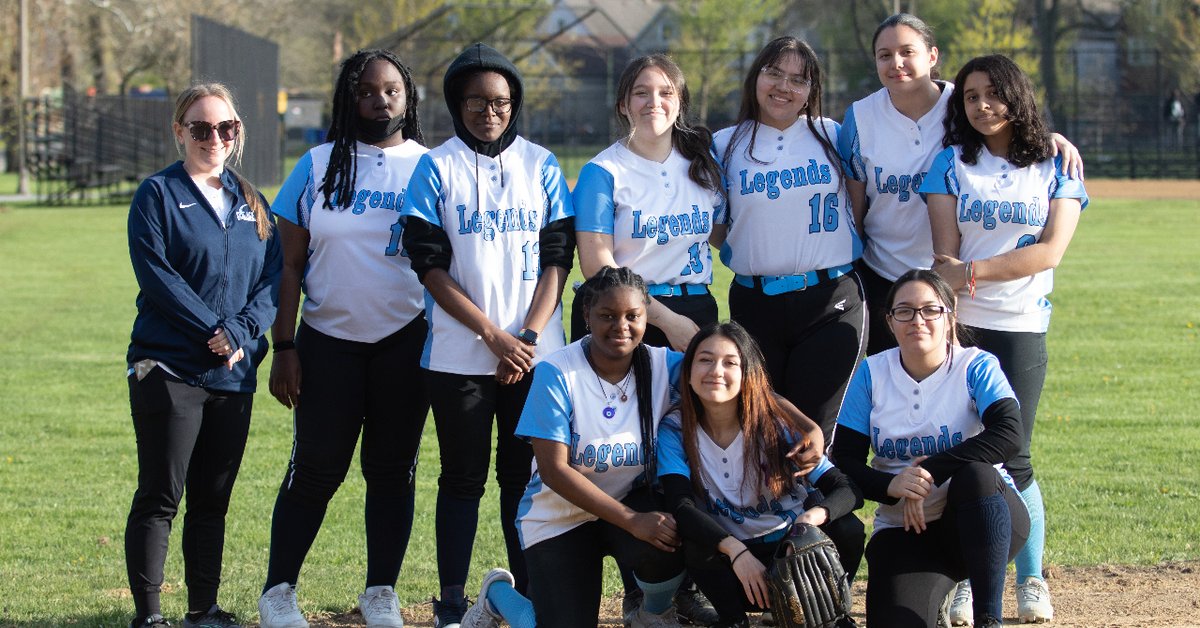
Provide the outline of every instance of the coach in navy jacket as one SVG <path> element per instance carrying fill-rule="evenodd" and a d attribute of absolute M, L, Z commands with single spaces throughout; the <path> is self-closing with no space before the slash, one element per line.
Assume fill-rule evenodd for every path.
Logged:
<path fill-rule="evenodd" d="M 127 356 L 130 365 L 149 358 L 167 365 L 174 374 L 189 385 L 226 391 L 253 392 L 256 386 L 256 368 L 265 355 L 268 344 L 264 334 L 275 318 L 281 265 L 280 246 L 276 234 L 260 241 L 254 220 L 235 174 L 228 168 L 221 174 L 222 187 L 236 199 L 224 229 L 211 209 L 203 211 L 206 200 L 179 161 L 146 179 L 135 194 L 129 217 L 128 230 L 131 260 L 140 289 L 136 302 L 138 311 Z M 223 327 L 232 347 L 244 350 L 245 358 L 227 369 L 225 359 L 210 352 L 206 342 Z"/>

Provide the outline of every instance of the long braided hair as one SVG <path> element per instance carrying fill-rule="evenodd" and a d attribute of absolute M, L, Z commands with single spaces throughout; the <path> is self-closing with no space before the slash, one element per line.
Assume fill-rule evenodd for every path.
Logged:
<path fill-rule="evenodd" d="M 331 210 L 333 201 L 341 208 L 349 207 L 354 199 L 354 186 L 357 175 L 357 161 L 355 155 L 359 119 L 357 93 L 359 80 L 369 63 L 375 60 L 384 60 L 394 65 L 403 78 L 405 93 L 404 125 L 401 131 L 403 137 L 425 145 L 418 115 L 418 92 L 410 70 L 394 52 L 381 49 L 367 49 L 358 51 L 342 63 L 334 91 L 332 118 L 328 133 L 328 140 L 333 142 L 329 163 L 319 190 L 325 197 L 325 207 Z"/>
<path fill-rule="evenodd" d="M 640 338 L 632 356 L 636 398 L 643 439 L 643 459 L 646 485 L 652 485 L 656 479 L 656 444 L 654 436 L 654 414 L 652 400 L 653 391 L 650 352 Z M 647 306 L 651 303 L 647 287 L 642 277 L 627 267 L 616 268 L 605 266 L 582 284 L 576 296 L 582 302 L 585 321 L 594 306 L 602 296 L 616 289 L 633 289 L 641 295 Z"/>

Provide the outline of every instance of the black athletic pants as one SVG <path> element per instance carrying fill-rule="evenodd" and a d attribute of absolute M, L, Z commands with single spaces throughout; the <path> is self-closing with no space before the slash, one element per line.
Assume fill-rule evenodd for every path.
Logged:
<path fill-rule="evenodd" d="M 538 626 L 560 628 L 594 628 L 597 624 L 602 593 L 602 561 L 605 556 L 613 556 L 622 571 L 633 571 L 644 583 L 666 582 L 683 572 L 683 551 L 664 552 L 608 522 L 597 520 L 581 525 L 555 537 L 537 543 L 524 551 L 530 575 L 529 597 L 535 610 Z M 662 509 L 661 505 L 655 504 L 645 489 L 640 489 L 622 501 L 637 512 L 649 512 Z"/>
<path fill-rule="evenodd" d="M 743 586 L 733 570 L 730 560 L 722 553 L 711 547 L 705 548 L 685 540 L 684 547 L 687 570 L 718 613 L 722 623 L 735 623 L 745 620 L 747 611 L 759 610 L 745 594 Z M 843 568 L 852 579 L 862 559 L 865 537 L 864 524 L 851 512 L 819 527 L 836 545 Z M 742 540 L 753 556 L 769 569 L 776 550 L 779 546 L 779 541 L 764 542 L 760 539 Z"/>
<path fill-rule="evenodd" d="M 897 346 L 897 342 L 886 323 L 886 298 L 894 283 L 869 268 L 861 259 L 855 262 L 855 266 L 864 287 L 869 315 L 868 338 L 866 350 L 866 355 L 872 355 Z"/>
<path fill-rule="evenodd" d="M 967 326 L 968 337 L 964 339 L 966 344 L 978 347 L 995 355 L 1020 404 L 1023 430 L 1021 448 L 1016 456 L 1004 464 L 1019 489 L 1023 491 L 1033 483 L 1034 471 L 1031 459 L 1031 445 L 1037 410 L 1046 377 L 1048 360 L 1045 333 L 997 331 Z"/>
<path fill-rule="evenodd" d="M 833 431 L 850 379 L 862 356 L 867 318 L 862 287 L 854 272 L 805 289 L 776 295 L 766 295 L 760 289 L 746 287 L 734 281 L 730 287 L 729 297 L 731 317 L 746 328 L 758 343 L 764 355 L 773 387 L 822 428 L 827 447 L 832 441 Z"/>
<path fill-rule="evenodd" d="M 428 408 L 419 360 L 428 329 L 423 315 L 377 343 L 349 341 L 326 335 L 301 322 L 295 339 L 302 373 L 301 393 L 294 414 L 293 452 L 275 503 L 272 519 L 269 566 L 264 591 L 284 582 L 295 585 L 306 556 L 320 528 L 329 502 L 346 477 L 361 433 L 360 465 L 366 485 L 365 510 L 367 569 L 365 586 L 395 586 L 406 551 L 413 523 L 415 475 L 420 442 Z"/>
<path fill-rule="evenodd" d="M 510 571 L 514 574 L 517 592 L 525 593 L 528 583 L 528 576 L 515 524 L 518 506 L 530 478 L 533 448 L 514 434 L 534 373 L 527 373 L 518 384 L 500 385 L 493 375 L 461 375 L 425 370 L 425 377 L 437 430 L 441 464 L 435 526 L 440 587 L 462 586 L 466 583 L 478 520 L 478 506 L 484 492 L 491 458 L 493 416 L 496 424 L 496 478 L 500 488 L 500 522 L 505 541 Z"/>
<path fill-rule="evenodd" d="M 161 611 L 160 594 L 171 526 L 186 488 L 187 504 L 183 525 L 182 544 L 189 611 L 207 611 L 217 601 L 223 552 L 226 513 L 248 435 L 254 393 L 233 393 L 189 386 L 160 368 L 154 368 L 139 382 L 134 374 L 128 377 L 132 420 L 137 440 L 138 480 L 126 526 L 125 549 L 129 584 L 139 620 Z"/>
<path fill-rule="evenodd" d="M 1006 484 L 994 467 L 976 462 L 964 466 L 951 478 L 946 506 L 940 519 L 930 522 L 921 534 L 898 527 L 876 531 L 867 545 L 868 579 L 866 607 L 868 626 L 907 627 L 935 626 L 941 603 L 957 582 L 971 578 L 976 610 L 999 602 L 999 595 L 990 601 L 980 579 L 997 582 L 1002 593 L 1006 566 L 1025 543 L 1030 527 L 1029 516 L 1019 495 Z M 1003 499 L 987 506 L 1000 506 L 998 514 L 994 508 L 990 516 L 979 507 L 995 495 Z M 994 534 L 1003 528 L 1003 517 L 1009 521 L 1009 535 Z"/>

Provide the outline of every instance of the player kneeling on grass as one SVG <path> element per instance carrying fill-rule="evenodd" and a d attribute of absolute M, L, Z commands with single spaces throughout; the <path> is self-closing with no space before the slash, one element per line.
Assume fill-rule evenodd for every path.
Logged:
<path fill-rule="evenodd" d="M 1044 622 L 1054 617 L 1049 591 L 1042 577 L 1042 559 L 1045 542 L 1043 499 L 1031 464 L 1031 440 L 1047 366 L 1046 336 L 1052 308 L 1046 298 L 1053 285 L 1053 270 L 1064 256 L 1088 199 L 1082 183 L 1065 175 L 1061 158 L 1052 158 L 1053 147 L 1049 133 L 1038 112 L 1032 83 L 1013 61 L 999 54 L 971 59 L 958 74 L 946 114 L 946 149 L 936 157 L 919 191 L 927 196 L 933 239 L 934 269 L 959 293 L 958 315 L 976 346 L 995 355 L 1020 404 L 1020 450 L 1006 465 L 1029 511 L 1032 525 L 1028 542 L 1016 556 L 1018 616 L 1022 622 Z"/>
<path fill-rule="evenodd" d="M 846 476 L 821 455 L 815 465 L 800 469 L 794 462 L 810 444 L 803 436 L 805 427 L 780 409 L 772 395 L 763 355 L 749 333 L 736 322 L 706 326 L 693 338 L 683 359 L 682 376 L 685 385 L 680 406 L 663 420 L 658 448 L 659 472 L 670 512 L 674 513 L 683 539 L 687 569 L 721 616 L 718 626 L 749 626 L 746 610 L 769 608 L 766 568 L 794 523 L 819 526 L 836 544 L 844 571 L 853 578 L 863 554 L 864 524 L 851 512 L 862 505 L 862 496 Z"/>
<path fill-rule="evenodd" d="M 977 626 L 1000 626 L 1006 565 L 1028 537 L 1029 516 L 1007 473 L 999 466 L 1016 454 L 1020 444 L 1020 407 L 994 355 L 958 344 L 955 292 L 934 271 L 913 269 L 898 278 L 887 299 L 887 321 L 900 346 L 866 358 L 854 375 L 838 421 L 832 452 L 833 460 L 861 489 L 866 498 L 880 502 L 867 548 L 868 580 L 866 607 L 868 625 L 896 627 L 935 625 L 943 601 L 957 582 L 968 577 L 974 590 L 974 614 Z M 869 449 L 875 454 L 870 466 L 866 462 Z"/>

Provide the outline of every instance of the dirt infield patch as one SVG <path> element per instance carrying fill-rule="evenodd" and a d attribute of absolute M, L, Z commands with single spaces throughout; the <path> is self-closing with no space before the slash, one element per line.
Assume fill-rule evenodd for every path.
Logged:
<path fill-rule="evenodd" d="M 1200 561 L 1146 566 L 1103 565 L 1099 566 L 1052 568 L 1047 571 L 1047 579 L 1054 597 L 1056 616 L 1051 625 L 1055 627 L 1164 626 L 1200 626 Z M 363 625 L 362 618 L 356 612 L 341 615 L 309 618 L 313 628 L 343 628 Z M 405 625 L 414 628 L 432 626 L 431 605 L 427 603 L 404 608 Z M 620 626 L 620 597 L 605 599 L 601 611 L 600 626 Z M 1017 625 L 1015 614 L 1015 595 L 1011 576 L 1005 599 L 1006 625 Z M 860 626 L 864 624 L 863 607 L 865 583 L 858 582 L 855 587 L 855 614 Z"/>
<path fill-rule="evenodd" d="M 1085 179 L 1085 186 L 1090 198 L 1113 198 L 1171 200 L 1200 200 L 1200 180 L 1164 180 L 1142 179 Z"/>

